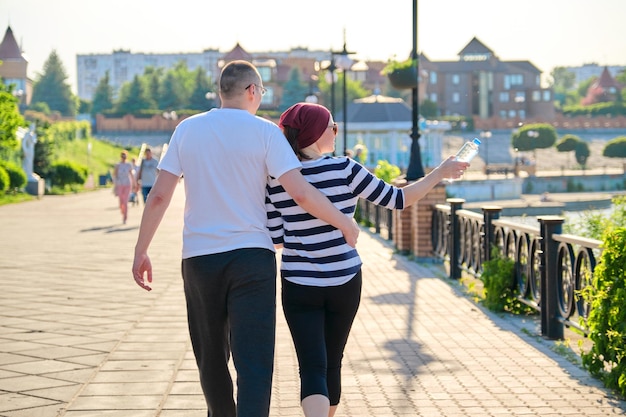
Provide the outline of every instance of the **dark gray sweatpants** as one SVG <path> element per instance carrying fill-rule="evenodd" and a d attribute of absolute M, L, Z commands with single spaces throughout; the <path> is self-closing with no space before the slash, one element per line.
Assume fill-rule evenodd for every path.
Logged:
<path fill-rule="evenodd" d="M 208 417 L 268 417 L 269 411 L 273 368 L 276 318 L 276 264 L 275 255 L 271 250 L 256 248 L 246 248 L 215 254 L 190 258 L 182 260 L 182 271 L 187 307 L 189 329 L 193 348 L 200 374 L 200 380 L 208 408 Z M 237 376 L 237 403 L 233 398 L 233 383 L 228 364 L 231 352 Z"/>

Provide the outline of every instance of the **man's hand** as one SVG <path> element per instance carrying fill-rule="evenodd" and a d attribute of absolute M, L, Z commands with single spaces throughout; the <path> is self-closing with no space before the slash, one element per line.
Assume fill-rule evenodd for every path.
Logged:
<path fill-rule="evenodd" d="M 151 262 L 149 256 L 145 253 L 141 254 L 135 254 L 135 256 L 132 269 L 132 273 L 137 285 L 146 290 L 151 292 L 152 288 L 146 283 L 152 283 L 152 269 Z"/>

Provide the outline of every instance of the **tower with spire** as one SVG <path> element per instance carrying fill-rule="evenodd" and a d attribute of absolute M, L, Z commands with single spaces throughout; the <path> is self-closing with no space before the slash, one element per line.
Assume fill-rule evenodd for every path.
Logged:
<path fill-rule="evenodd" d="M 17 42 L 10 26 L 8 26 L 3 39 L 0 45 L 0 76 L 5 85 L 14 85 L 13 93 L 20 99 L 20 108 L 29 104 L 32 93 L 32 82 L 27 75 L 28 62 L 21 48 Z"/>

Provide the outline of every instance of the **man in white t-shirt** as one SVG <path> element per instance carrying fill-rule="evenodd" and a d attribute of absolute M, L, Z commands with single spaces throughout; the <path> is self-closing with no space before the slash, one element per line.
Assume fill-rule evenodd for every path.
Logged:
<path fill-rule="evenodd" d="M 265 91 L 260 75 L 253 65 L 245 61 L 232 61 L 224 67 L 219 82 L 221 107 L 183 120 L 173 133 L 167 152 L 159 164 L 160 171 L 144 210 L 136 246 L 132 272 L 137 285 L 149 291 L 152 280 L 152 267 L 147 251 L 179 181 L 183 177 L 186 199 L 183 236 L 182 271 L 190 334 L 200 374 L 200 380 L 210 415 L 225 417 L 256 417 L 269 415 L 274 354 L 276 291 L 276 264 L 274 248 L 266 226 L 265 187 L 268 176 L 276 178 L 296 202 L 311 214 L 341 230 L 348 244 L 355 246 L 359 229 L 351 219 L 333 206 L 328 199 L 304 179 L 300 172 L 301 165 L 281 131 L 274 123 L 255 115 Z M 228 367 L 228 358 L 232 354 L 237 376 L 237 402 L 233 398 L 233 383 Z"/>

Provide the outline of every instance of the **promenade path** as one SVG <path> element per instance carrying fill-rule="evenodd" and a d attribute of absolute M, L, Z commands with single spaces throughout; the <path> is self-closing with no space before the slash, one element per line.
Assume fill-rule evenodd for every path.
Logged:
<path fill-rule="evenodd" d="M 133 250 L 142 208 L 130 206 L 129 222 L 124 226 L 110 189 L 67 196 L 46 196 L 41 200 L 0 207 L 0 417 L 202 417 L 207 416 L 188 337 L 180 274 L 180 261 L 183 194 L 180 185 L 151 249 L 155 275 L 152 293 L 137 288 L 130 274 Z M 585 371 L 554 350 L 559 344 L 539 338 L 536 321 L 502 317 L 488 312 L 457 291 L 455 284 L 446 280 L 441 265 L 415 262 L 395 253 L 388 243 L 364 231 L 357 245 L 365 261 L 362 303 L 347 347 L 343 371 L 343 400 L 336 416 L 366 417 L 437 416 L 598 416 L 625 415 L 626 403 L 615 398 Z M 279 306 L 276 363 L 271 416 L 301 416 L 296 359 L 288 331 Z"/>

